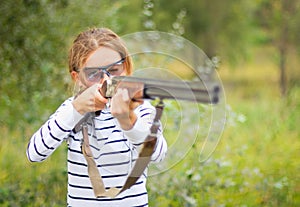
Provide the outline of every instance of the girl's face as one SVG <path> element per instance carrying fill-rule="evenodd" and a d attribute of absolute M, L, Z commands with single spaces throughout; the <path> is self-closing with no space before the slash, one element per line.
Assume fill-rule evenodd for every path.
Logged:
<path fill-rule="evenodd" d="M 72 75 L 73 79 L 78 80 L 84 85 L 89 88 L 92 84 L 98 83 L 102 84 L 109 76 L 115 76 L 126 75 L 126 71 L 124 67 L 124 59 L 122 59 L 119 53 L 114 50 L 107 47 L 100 47 L 89 56 L 84 66 L 77 75 L 73 74 Z"/>

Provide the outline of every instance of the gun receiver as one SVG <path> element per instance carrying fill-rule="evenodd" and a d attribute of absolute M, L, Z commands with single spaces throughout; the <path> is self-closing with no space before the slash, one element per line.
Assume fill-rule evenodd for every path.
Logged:
<path fill-rule="evenodd" d="M 128 89 L 129 95 L 133 100 L 150 99 L 174 99 L 191 101 L 203 103 L 215 104 L 219 102 L 219 94 L 220 88 L 218 84 L 214 82 L 205 83 L 205 84 L 201 81 L 188 81 L 166 80 L 158 80 L 146 78 L 140 78 L 129 76 L 117 76 L 109 79 L 105 81 L 102 87 L 101 92 L 106 98 L 111 98 L 115 93 L 116 89 L 120 87 Z"/>

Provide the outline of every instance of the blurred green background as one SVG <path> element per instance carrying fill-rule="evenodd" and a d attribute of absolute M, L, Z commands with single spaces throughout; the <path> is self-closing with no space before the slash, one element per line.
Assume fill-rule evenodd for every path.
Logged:
<path fill-rule="evenodd" d="M 67 53 L 72 41 L 79 32 L 90 27 L 108 27 L 122 35 L 140 31 L 155 30 L 172 33 L 184 37 L 197 45 L 211 58 L 217 57 L 219 61 L 217 70 L 223 83 L 226 94 L 227 123 L 219 144 L 209 160 L 202 162 L 194 158 L 199 156 L 199 147 L 196 143 L 184 160 L 165 173 L 150 177 L 148 184 L 150 206 L 290 206 L 300 206 L 300 91 L 299 86 L 300 82 L 300 0 L 176 0 L 130 0 L 126 1 L 92 0 L 10 0 L 0 2 L 0 150 L 0 206 L 66 206 L 66 187 L 67 183 L 66 164 L 66 145 L 61 146 L 46 162 L 32 164 L 28 162 L 25 153 L 26 146 L 32 134 L 65 99 L 72 94 L 67 66 Z"/>

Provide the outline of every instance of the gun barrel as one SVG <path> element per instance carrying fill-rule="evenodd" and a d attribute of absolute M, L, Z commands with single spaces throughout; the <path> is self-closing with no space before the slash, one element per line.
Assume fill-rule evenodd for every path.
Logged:
<path fill-rule="evenodd" d="M 110 78 L 111 84 L 104 84 L 111 86 L 106 86 L 106 97 L 111 97 L 116 88 L 120 86 L 134 88 L 137 92 L 139 89 L 140 93 L 134 98 L 151 99 L 159 98 L 162 99 L 174 99 L 192 101 L 196 102 L 216 104 L 219 100 L 219 93 L 220 89 L 218 84 L 211 82 L 205 84 L 201 81 L 188 81 L 166 80 L 158 80 L 146 78 L 141 78 L 129 76 L 118 76 Z"/>

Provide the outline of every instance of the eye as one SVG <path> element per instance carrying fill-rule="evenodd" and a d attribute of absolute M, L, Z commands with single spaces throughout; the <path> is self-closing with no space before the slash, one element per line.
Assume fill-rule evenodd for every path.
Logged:
<path fill-rule="evenodd" d="M 99 79 L 99 76 L 101 79 L 101 71 L 100 71 L 97 69 L 87 69 L 85 72 L 85 74 L 88 80 L 90 81 L 94 81 L 98 79 Z"/>
<path fill-rule="evenodd" d="M 112 68 L 107 69 L 108 72 L 113 75 L 114 74 L 116 74 L 120 71 L 119 68 L 115 67 L 110 67 Z"/>
<path fill-rule="evenodd" d="M 117 63 L 106 69 L 106 70 L 109 74 L 114 75 L 120 75 L 123 71 L 123 64 L 121 63 Z"/>
<path fill-rule="evenodd" d="M 91 78 L 95 77 L 96 76 L 98 72 L 95 70 L 96 71 L 92 71 L 88 73 L 88 77 Z"/>

